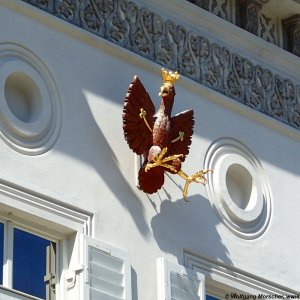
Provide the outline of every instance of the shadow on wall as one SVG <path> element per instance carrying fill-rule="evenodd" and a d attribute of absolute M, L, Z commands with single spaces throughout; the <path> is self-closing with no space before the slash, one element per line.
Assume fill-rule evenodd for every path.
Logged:
<path fill-rule="evenodd" d="M 228 265 L 232 265 L 228 253 L 227 248 L 223 245 L 221 237 L 217 230 L 217 226 L 220 222 L 215 213 L 213 208 L 210 203 L 209 200 L 199 195 L 193 195 L 188 198 L 190 202 L 186 203 L 181 198 L 174 201 L 170 199 L 163 200 L 161 204 L 160 211 L 157 215 L 152 218 L 151 225 L 154 237 L 161 250 L 177 257 L 179 264 L 184 264 L 183 257 L 183 251 L 188 250 L 196 254 L 200 253 L 205 256 L 209 257 L 213 257 L 222 261 Z"/>
<path fill-rule="evenodd" d="M 151 233 L 145 218 L 144 211 L 144 205 L 124 177 L 119 168 L 119 160 L 123 157 L 122 148 L 112 149 L 101 129 L 101 125 L 95 121 L 96 117 L 101 119 L 101 115 L 95 115 L 85 94 L 78 88 L 67 90 L 72 95 L 64 95 L 70 99 L 83 99 L 67 106 L 68 110 L 65 119 L 72 121 L 64 124 L 64 133 L 55 146 L 57 150 L 72 156 L 94 168 L 116 199 L 130 212 L 131 216 L 140 232 L 145 237 Z M 165 189 L 158 191 L 159 202 L 152 200 L 152 195 L 147 196 L 156 212 L 159 211 L 153 218 L 151 222 L 154 237 L 161 250 L 175 255 L 178 259 L 179 263 L 183 264 L 183 249 L 192 250 L 214 258 L 219 259 L 226 263 L 230 264 L 227 250 L 222 243 L 221 238 L 216 230 L 219 220 L 216 215 L 208 200 L 197 195 L 189 197 L 190 203 L 186 203 L 181 199 L 171 201 L 171 197 Z M 112 134 L 123 138 L 121 114 L 119 120 L 113 120 L 114 124 L 112 128 L 118 132 Z M 178 189 L 174 176 L 169 176 L 169 178 Z M 120 87 L 120 103 L 124 96 Z M 124 139 L 124 149 L 128 147 Z M 105 110 L 100 113 L 110 113 Z M 98 195 L 100 200 L 102 195 Z M 99 97 L 98 93 L 94 94 Z"/>
<path fill-rule="evenodd" d="M 110 190 L 114 197 L 118 199 L 122 205 L 126 207 L 140 232 L 146 237 L 149 233 L 149 228 L 145 221 L 144 214 L 144 208 L 141 202 L 135 193 L 125 179 L 119 169 L 118 163 L 118 159 L 113 151 L 95 120 L 90 108 L 85 97 L 82 92 L 73 88 L 72 93 L 77 94 L 77 99 L 79 94 L 84 101 L 77 102 L 76 105 L 72 104 L 68 105 L 68 116 L 64 117 L 72 122 L 65 122 L 63 130 L 64 130 L 63 137 L 58 140 L 55 146 L 55 149 L 73 157 L 80 161 L 93 167 Z M 104 194 L 99 194 L 99 202 L 101 202 L 101 198 Z M 70 99 L 73 99 L 70 94 Z M 123 130 L 121 128 L 117 130 Z"/>
<path fill-rule="evenodd" d="M 188 197 L 191 203 L 184 203 L 183 198 L 171 201 L 170 189 L 164 194 L 163 189 L 157 194 L 161 196 L 161 202 L 152 201 L 152 205 L 159 211 L 153 218 L 151 222 L 152 231 L 145 219 L 144 205 L 124 177 L 120 169 L 119 165 L 123 164 L 124 150 L 130 152 L 123 136 L 121 115 L 124 97 L 134 73 L 128 75 L 128 70 L 121 68 L 118 60 L 112 62 L 103 60 L 101 64 L 101 71 L 98 64 L 88 64 L 82 69 L 80 78 L 89 78 L 82 83 L 76 76 L 68 77 L 58 74 L 60 89 L 64 91 L 63 95 L 65 100 L 64 121 L 61 134 L 54 147 L 59 151 L 93 167 L 110 191 L 112 196 L 107 195 L 116 199 L 127 209 L 138 229 L 145 238 L 152 233 L 162 251 L 174 254 L 178 259 L 179 263 L 183 264 L 183 249 L 190 249 L 211 257 L 214 257 L 230 264 L 227 250 L 224 246 L 216 228 L 219 223 L 218 219 L 208 200 L 197 195 Z M 181 111 L 191 108 L 195 109 L 196 121 L 201 115 L 201 107 L 193 107 L 191 100 L 186 101 L 178 96 L 175 100 L 174 114 Z M 150 91 L 157 108 L 159 100 L 157 94 L 161 81 L 160 76 L 152 77 L 145 84 L 145 88 L 155 86 L 156 96 Z M 84 91 L 88 91 L 95 95 L 94 101 L 95 107 L 91 107 L 91 103 Z M 195 127 L 195 135 L 202 135 L 202 130 L 199 125 Z M 76 66 L 68 65 L 69 72 L 76 71 Z M 110 125 L 110 134 L 103 131 Z M 112 82 L 112 74 L 117 74 Z M 114 141 L 122 139 L 122 144 Z M 99 86 L 95 86 L 95 82 L 99 82 Z M 114 109 L 113 113 L 106 109 Z M 99 194 L 99 202 L 103 195 Z M 132 156 L 124 158 L 131 160 Z M 117 148 L 112 146 L 115 142 Z M 111 114 L 111 119 L 106 115 Z M 172 175 L 172 180 L 177 180 Z M 214 244 L 214 250 L 210 246 Z M 62 88 L 69 86 L 73 88 Z M 65 63 L 62 59 L 61 64 Z"/>
<path fill-rule="evenodd" d="M 116 155 L 109 144 L 100 127 L 97 123 L 86 98 L 81 91 L 73 89 L 72 93 L 81 93 L 83 101 L 77 102 L 76 105 L 69 105 L 67 112 L 72 121 L 64 124 L 64 133 L 55 146 L 57 150 L 65 153 L 93 167 L 110 190 L 114 197 L 119 200 L 122 205 L 126 207 L 140 232 L 145 237 L 150 234 L 150 230 L 144 216 L 144 205 L 131 187 L 125 179 L 119 168 L 119 160 L 123 155 L 119 152 L 123 149 L 115 149 Z M 192 250 L 214 258 L 219 259 L 230 265 L 230 260 L 228 256 L 227 250 L 222 243 L 221 238 L 217 231 L 216 226 L 220 223 L 208 200 L 198 195 L 189 196 L 190 203 L 185 203 L 181 198 L 175 201 L 171 201 L 171 195 L 164 188 L 158 192 L 159 202 L 156 200 L 152 200 L 152 195 L 147 196 L 150 202 L 158 212 L 153 218 L 151 222 L 152 231 L 158 245 L 162 251 L 170 253 L 177 257 L 180 264 L 183 264 L 183 249 Z M 176 188 L 180 188 L 176 183 L 174 176 L 165 176 L 172 181 Z M 121 126 L 117 129 L 123 135 Z M 125 140 L 123 148 L 127 147 Z M 100 202 L 102 195 L 99 195 Z"/>

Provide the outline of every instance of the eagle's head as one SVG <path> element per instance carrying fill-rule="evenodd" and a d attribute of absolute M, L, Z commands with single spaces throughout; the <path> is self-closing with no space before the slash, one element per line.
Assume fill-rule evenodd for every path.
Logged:
<path fill-rule="evenodd" d="M 162 96 L 162 98 L 174 97 L 175 95 L 175 89 L 174 85 L 168 82 L 165 83 L 164 82 L 160 88 L 159 96 Z"/>
<path fill-rule="evenodd" d="M 173 98 L 175 95 L 175 89 L 174 84 L 180 77 L 180 75 L 176 72 L 169 71 L 163 68 L 162 68 L 161 72 L 162 78 L 162 86 L 160 87 L 160 91 L 159 95 L 162 96 L 163 99 L 169 98 Z"/>

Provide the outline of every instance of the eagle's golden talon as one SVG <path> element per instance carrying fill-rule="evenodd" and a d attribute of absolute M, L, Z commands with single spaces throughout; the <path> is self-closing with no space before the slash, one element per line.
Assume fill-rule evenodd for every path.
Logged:
<path fill-rule="evenodd" d="M 188 188 L 191 182 L 192 181 L 186 181 L 183 191 L 183 197 L 185 202 L 190 202 L 187 198 Z"/>
<path fill-rule="evenodd" d="M 184 155 L 180 154 L 178 155 L 174 155 L 167 157 L 162 160 L 163 164 L 165 162 L 171 161 L 175 159 L 179 158 L 183 156 Z"/>
<path fill-rule="evenodd" d="M 145 172 L 147 172 L 152 168 L 157 166 L 157 164 L 155 163 L 150 164 L 152 163 L 148 163 L 145 168 Z"/>
<path fill-rule="evenodd" d="M 203 176 L 209 172 L 213 172 L 214 171 L 210 169 L 206 169 L 195 173 L 195 174 L 189 176 L 182 171 L 179 171 L 177 174 L 181 176 L 186 182 L 183 191 L 183 197 L 186 202 L 190 202 L 187 199 L 188 190 L 190 183 L 194 182 L 196 183 L 200 183 L 204 185 L 206 184 L 208 180 Z"/>
<path fill-rule="evenodd" d="M 160 163 L 154 162 L 156 163 L 148 163 L 145 168 L 145 172 L 147 172 L 151 169 L 155 167 L 162 166 L 160 167 L 164 167 L 172 171 L 172 172 L 176 172 L 176 170 L 173 166 L 166 164 Z"/>
<path fill-rule="evenodd" d="M 168 149 L 166 146 L 165 149 L 164 147 L 159 155 L 159 160 L 161 160 L 166 153 L 167 153 Z"/>
<path fill-rule="evenodd" d="M 173 160 L 183 156 L 183 154 L 176 155 L 172 155 L 165 158 L 162 157 L 167 153 L 168 149 L 167 147 L 166 147 L 161 150 L 161 153 L 153 158 L 154 163 L 148 163 L 145 168 L 145 172 L 149 171 L 152 168 L 159 166 L 164 167 L 176 173 L 177 171 L 172 165 L 168 164 L 165 163 Z"/>

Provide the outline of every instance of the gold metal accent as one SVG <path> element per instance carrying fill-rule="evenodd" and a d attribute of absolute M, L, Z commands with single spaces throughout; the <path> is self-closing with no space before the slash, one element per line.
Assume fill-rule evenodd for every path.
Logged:
<path fill-rule="evenodd" d="M 207 183 L 207 179 L 203 176 L 209 172 L 213 172 L 213 170 L 209 169 L 206 170 L 203 170 L 189 176 L 183 171 L 181 170 L 177 172 L 178 175 L 182 177 L 186 182 L 183 191 L 183 197 L 186 202 L 190 202 L 187 200 L 188 188 L 191 182 L 200 183 L 204 185 Z"/>
<path fill-rule="evenodd" d="M 184 131 L 179 131 L 178 136 L 179 137 L 177 137 L 171 141 L 173 143 L 179 141 L 177 140 L 183 141 L 184 137 L 184 133 L 185 135 Z"/>
<path fill-rule="evenodd" d="M 148 122 L 147 121 L 145 116 L 147 115 L 146 111 L 142 108 L 141 107 L 139 117 L 144 120 L 145 123 L 148 128 L 151 132 L 153 132 Z"/>
<path fill-rule="evenodd" d="M 163 84 L 168 83 L 172 84 L 173 86 L 174 84 L 178 79 L 179 81 L 180 75 L 177 71 L 175 72 L 169 71 L 163 68 L 161 69 L 161 73 Z"/>
<path fill-rule="evenodd" d="M 177 174 L 181 177 L 186 181 L 185 185 L 183 189 L 183 195 L 184 201 L 189 202 L 187 198 L 188 190 L 190 183 L 194 182 L 196 183 L 200 183 L 204 185 L 208 182 L 204 175 L 208 173 L 209 172 L 213 172 L 213 170 L 209 169 L 203 170 L 195 173 L 189 176 L 183 171 L 181 170 L 177 171 L 172 165 L 166 163 L 168 162 L 178 158 L 183 157 L 183 154 L 176 155 L 172 155 L 165 158 L 162 157 L 167 153 L 168 149 L 166 146 L 165 148 L 163 148 L 160 154 L 153 158 L 154 163 L 147 163 L 146 167 L 145 168 L 145 172 L 147 172 L 151 169 L 159 166 L 164 167 Z"/>
<path fill-rule="evenodd" d="M 157 167 L 159 166 L 164 167 L 176 173 L 177 172 L 175 168 L 172 165 L 166 164 L 166 162 L 171 161 L 178 158 L 183 156 L 183 154 L 168 156 L 170 157 L 163 158 L 163 157 L 166 153 L 168 150 L 168 148 L 166 147 L 164 148 L 163 148 L 161 152 L 158 156 L 153 159 L 154 161 L 154 163 L 147 163 L 146 167 L 145 168 L 145 172 L 149 171 L 152 168 Z"/>

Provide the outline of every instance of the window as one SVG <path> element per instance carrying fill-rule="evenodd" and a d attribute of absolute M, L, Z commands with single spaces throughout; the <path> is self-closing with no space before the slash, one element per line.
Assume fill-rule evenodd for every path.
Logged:
<path fill-rule="evenodd" d="M 3 263 L 3 267 L 1 268 L 1 285 L 6 288 L 15 290 L 41 299 L 54 300 L 55 298 L 55 276 L 56 264 L 55 255 L 57 242 L 52 239 L 42 236 L 36 232 L 25 230 L 18 225 L 10 221 L 2 221 L 0 228 L 0 241 L 1 249 L 0 253 Z"/>
<path fill-rule="evenodd" d="M 4 242 L 4 224 L 2 223 L 0 223 L 0 261 L 3 262 L 3 258 Z M 3 268 L 0 267 L 0 283 L 2 286 L 3 280 Z"/>
<path fill-rule="evenodd" d="M 186 251 L 184 253 L 185 265 L 189 268 L 205 275 L 206 283 L 206 291 L 211 296 L 207 296 L 207 300 L 214 299 L 230 299 L 232 294 L 243 295 L 270 295 L 274 294 L 281 295 L 297 295 L 296 291 L 284 287 L 238 269 L 231 266 L 226 265 L 221 262 L 212 260 Z"/>
<path fill-rule="evenodd" d="M 206 300 L 218 300 L 220 299 L 213 296 L 206 294 Z"/>
<path fill-rule="evenodd" d="M 56 243 L 14 227 L 13 242 L 13 289 L 44 299 L 46 298 L 46 288 L 49 284 L 51 279 L 55 277 L 55 259 L 54 262 L 53 275 L 48 276 L 47 271 L 50 271 L 51 267 L 47 266 L 47 261 L 49 265 L 49 248 L 53 248 L 56 252 Z M 51 299 L 53 299 L 52 295 Z"/>
<path fill-rule="evenodd" d="M 158 283 L 158 300 L 169 300 L 173 299 L 182 300 L 205 300 L 205 277 L 200 273 L 186 268 L 182 266 L 168 261 L 163 258 L 159 258 L 157 261 Z"/>
<path fill-rule="evenodd" d="M 88 236 L 92 235 L 93 223 L 93 214 L 79 209 L 74 210 L 60 201 L 10 183 L 1 181 L 0 186 L 0 259 L 4 264 L 0 267 L 0 300 L 35 300 L 39 299 L 54 300 L 84 300 L 82 293 L 83 287 L 83 267 L 78 264 L 81 256 L 80 236 L 84 235 Z M 32 276 L 38 278 L 37 285 L 29 286 L 28 282 L 32 282 Z"/>

